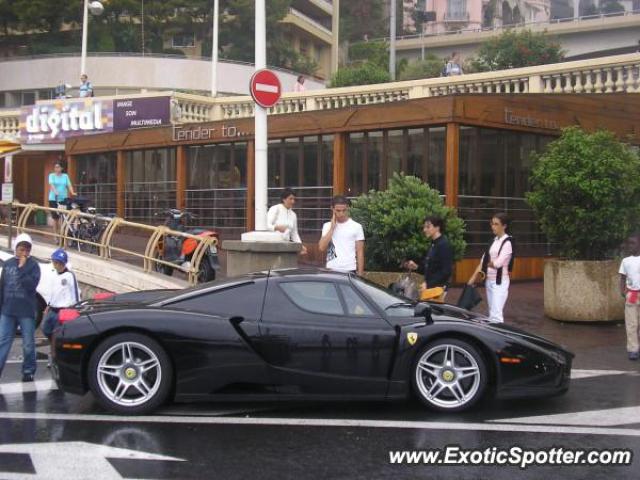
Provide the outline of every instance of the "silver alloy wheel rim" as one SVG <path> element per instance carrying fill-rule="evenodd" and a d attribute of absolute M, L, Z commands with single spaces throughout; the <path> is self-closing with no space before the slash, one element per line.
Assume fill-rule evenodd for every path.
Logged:
<path fill-rule="evenodd" d="M 456 345 L 448 344 L 443 344 L 431 348 L 420 357 L 415 373 L 417 385 L 421 395 L 430 403 L 441 408 L 453 409 L 463 406 L 471 400 L 479 389 L 481 380 L 479 365 L 473 356 L 466 350 Z"/>
<path fill-rule="evenodd" d="M 162 370 L 159 359 L 155 353 L 145 345 L 135 342 L 121 342 L 108 349 L 99 359 L 96 373 L 99 387 L 102 393 L 112 402 L 120 406 L 133 407 L 144 404 L 154 397 L 160 386 L 162 379 Z"/>

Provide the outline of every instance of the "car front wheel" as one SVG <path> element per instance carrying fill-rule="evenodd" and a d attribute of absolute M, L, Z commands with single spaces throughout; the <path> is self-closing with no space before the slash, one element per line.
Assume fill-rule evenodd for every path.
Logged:
<path fill-rule="evenodd" d="M 450 412 L 458 412 L 468 409 L 480 399 L 485 391 L 488 379 L 487 369 L 483 357 L 474 346 L 467 342 L 456 339 L 440 339 L 425 346 L 417 357 L 413 367 L 412 378 L 413 390 L 418 397 L 425 405 L 434 410 Z"/>
<path fill-rule="evenodd" d="M 154 340 L 144 335 L 133 333 L 121 333 L 108 338 L 101 343 L 92 354 L 89 362 L 88 375 L 90 389 L 102 405 L 111 412 L 122 414 L 145 414 L 154 410 L 167 400 L 172 385 L 173 369 L 168 356 L 162 347 Z"/>

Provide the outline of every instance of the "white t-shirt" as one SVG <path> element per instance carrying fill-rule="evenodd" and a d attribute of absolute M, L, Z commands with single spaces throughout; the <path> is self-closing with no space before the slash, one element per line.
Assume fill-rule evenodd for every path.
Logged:
<path fill-rule="evenodd" d="M 332 236 L 332 240 L 327 250 L 326 264 L 326 268 L 339 271 L 354 271 L 357 269 L 356 252 L 356 242 L 365 240 L 363 229 L 360 224 L 350 218 L 345 222 L 341 223 L 337 223 Z M 322 237 L 331 229 L 331 222 L 327 222 L 323 225 L 322 232 Z"/>
<path fill-rule="evenodd" d="M 73 306 L 81 300 L 80 293 L 75 274 L 68 270 L 60 274 L 56 272 L 56 276 L 52 281 L 52 293 L 49 305 L 55 308 L 67 308 Z"/>
<path fill-rule="evenodd" d="M 288 209 L 281 203 L 271 207 L 268 211 L 267 218 L 267 226 L 271 231 L 275 231 L 275 226 L 285 226 L 288 228 L 284 232 L 280 232 L 284 241 L 291 241 L 297 243 L 303 243 L 298 233 L 297 220 L 297 216 L 292 209 Z"/>
<path fill-rule="evenodd" d="M 640 290 L 640 256 L 630 256 L 623 259 L 620 266 L 619 273 L 626 276 L 626 285 L 629 290 Z"/>

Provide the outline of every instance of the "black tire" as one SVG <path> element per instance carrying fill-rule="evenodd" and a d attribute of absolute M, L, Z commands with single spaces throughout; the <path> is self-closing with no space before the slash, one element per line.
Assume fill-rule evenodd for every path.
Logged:
<path fill-rule="evenodd" d="M 442 412 L 459 412 L 469 409 L 481 399 L 485 392 L 488 382 L 488 371 L 484 358 L 475 346 L 465 341 L 453 338 L 443 338 L 430 343 L 423 347 L 414 362 L 410 373 L 413 391 L 417 398 L 430 409 Z M 447 365 L 447 357 L 453 354 L 453 366 Z M 428 364 L 423 362 L 430 359 Z"/>
<path fill-rule="evenodd" d="M 174 373 L 172 364 L 166 352 L 158 342 L 148 336 L 133 332 L 124 332 L 107 338 L 101 342 L 91 355 L 88 365 L 87 374 L 88 384 L 92 392 L 102 406 L 112 413 L 134 415 L 142 415 L 151 412 L 166 402 L 171 391 Z M 101 362 L 108 362 L 108 365 L 118 365 L 108 361 L 117 356 L 123 345 L 130 345 L 134 360 L 128 362 L 122 354 L 122 368 L 113 367 L 113 371 L 118 374 L 100 375 L 97 369 Z M 152 367 L 149 372 L 142 372 L 138 363 L 155 359 L 158 367 Z M 109 393 L 118 392 L 118 387 L 121 383 L 125 386 L 120 403 L 114 400 Z M 145 386 L 152 385 L 147 396 L 141 393 L 134 384 L 140 381 L 144 382 Z M 128 371 L 135 370 L 134 376 L 129 376 Z M 115 384 L 114 392 L 109 389 Z M 136 397 L 143 397 L 136 403 Z M 146 355 L 148 350 L 153 355 Z"/>
<path fill-rule="evenodd" d="M 215 268 L 212 268 L 208 258 L 206 256 L 201 260 L 198 275 L 198 283 L 203 283 L 215 280 L 216 276 Z"/>
<path fill-rule="evenodd" d="M 172 276 L 175 269 L 169 266 L 154 262 L 154 270 L 159 273 L 161 273 L 168 276 Z M 158 251 L 157 250 L 154 254 L 154 258 L 156 259 L 163 260 L 162 254 Z"/>

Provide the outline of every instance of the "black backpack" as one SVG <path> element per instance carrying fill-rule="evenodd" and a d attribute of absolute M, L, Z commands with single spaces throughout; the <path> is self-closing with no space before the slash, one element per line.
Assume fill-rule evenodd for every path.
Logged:
<path fill-rule="evenodd" d="M 500 255 L 502 249 L 507 242 L 510 242 L 512 247 L 512 254 L 507 268 L 510 274 L 513 270 L 514 262 L 516 255 L 516 251 L 513 236 L 508 235 L 502 242 L 500 246 L 498 251 L 498 255 Z M 484 255 L 482 263 L 482 271 L 486 276 L 488 265 L 490 258 L 489 251 L 493 242 L 491 242 L 488 247 Z M 503 267 L 497 268 L 496 280 L 496 284 L 500 286 L 502 278 Z"/>

